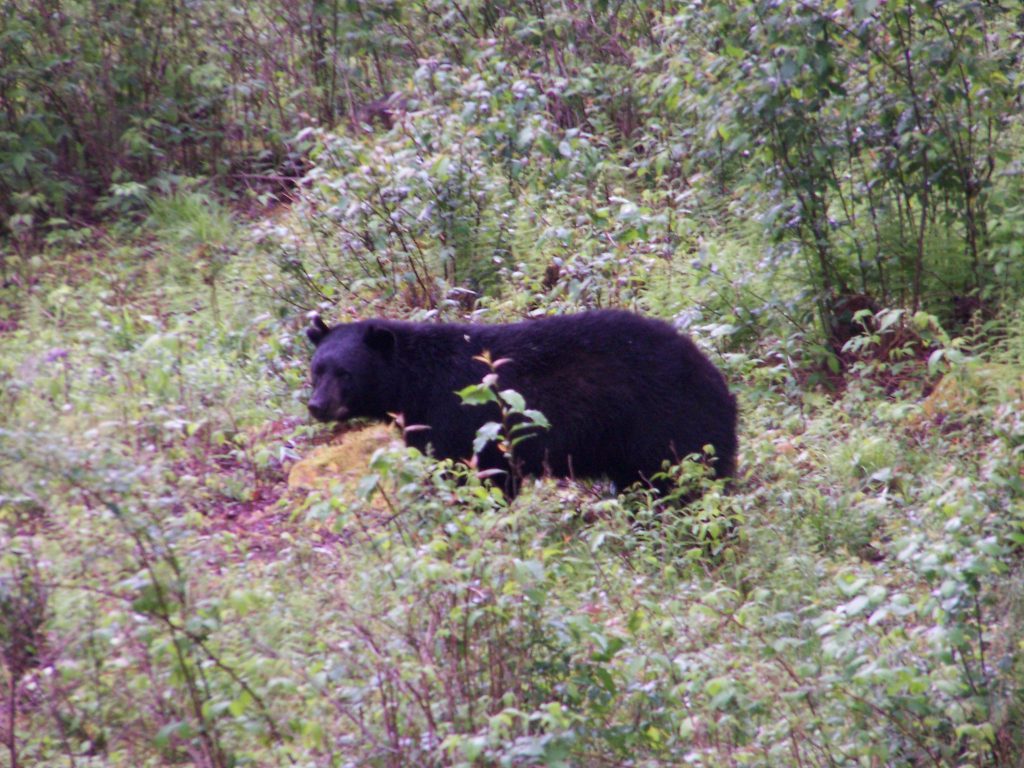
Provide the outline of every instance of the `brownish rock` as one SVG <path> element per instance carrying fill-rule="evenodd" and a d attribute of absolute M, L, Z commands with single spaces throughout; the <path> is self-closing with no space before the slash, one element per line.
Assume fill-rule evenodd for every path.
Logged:
<path fill-rule="evenodd" d="M 369 472 L 369 462 L 375 451 L 401 439 L 396 431 L 385 425 L 373 425 L 360 429 L 347 431 L 334 442 L 318 447 L 291 468 L 288 478 L 288 490 L 314 490 L 329 491 L 338 486 L 350 489 Z"/>

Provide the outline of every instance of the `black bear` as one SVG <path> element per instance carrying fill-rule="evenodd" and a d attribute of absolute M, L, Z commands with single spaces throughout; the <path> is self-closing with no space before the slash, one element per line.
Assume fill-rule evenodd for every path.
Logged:
<path fill-rule="evenodd" d="M 506 491 L 515 494 L 519 475 L 591 478 L 606 476 L 620 489 L 659 473 L 664 461 L 676 462 L 709 444 L 714 447 L 714 470 L 720 478 L 735 472 L 737 407 L 721 373 L 688 338 L 677 333 L 669 324 L 624 311 L 603 310 L 502 325 L 427 324 L 373 319 L 330 327 L 317 317 L 306 333 L 316 347 L 312 362 L 313 393 L 307 407 L 313 417 L 324 422 L 361 417 L 385 419 L 389 413 L 403 415 L 403 424 L 427 427 L 406 432 L 408 443 L 439 458 L 470 459 L 475 433 L 485 422 L 500 420 L 496 406 L 464 405 L 455 392 L 481 381 L 489 369 L 478 357 L 487 352 L 492 360 L 506 360 L 497 368 L 499 389 L 513 388 L 525 398 L 527 407 L 541 411 L 551 424 L 515 446 L 516 472 L 509 473 Z M 509 470 L 500 451 L 492 444 L 479 457 L 479 468 Z"/>

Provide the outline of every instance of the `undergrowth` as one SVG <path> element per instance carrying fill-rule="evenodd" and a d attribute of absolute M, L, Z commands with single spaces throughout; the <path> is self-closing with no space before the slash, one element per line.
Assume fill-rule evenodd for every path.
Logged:
<path fill-rule="evenodd" d="M 738 766 L 1018 766 L 1024 763 L 1021 550 L 1024 545 L 1024 316 L 1021 311 L 1020 20 L 1006 4 L 968 2 L 660 3 L 447 3 L 237 4 L 148 1 L 142 13 L 120 13 L 119 4 L 13 2 L 0 12 L 0 410 L 0 742 L 9 768 L 20 766 Z M 353 484 L 311 492 L 288 488 L 289 468 L 335 436 L 307 421 L 306 315 L 501 322 L 613 306 L 665 318 L 690 335 L 724 372 L 741 408 L 739 472 L 728 485 L 708 480 L 695 463 L 669 470 L 669 501 L 642 490 L 530 480 L 512 504 L 464 465 L 439 465 L 402 446 L 379 450 Z M 515 446 L 517 418 L 544 425 L 529 403 L 482 389 L 511 417 L 477 437 Z"/>
<path fill-rule="evenodd" d="M 4 336 L 0 580 L 0 634 L 6 703 L 1 729 L 10 760 L 21 765 L 680 765 L 1016 765 L 1024 751 L 1019 734 L 1021 680 L 1022 422 L 1019 327 L 1011 320 L 984 360 L 938 355 L 935 365 L 863 356 L 840 391 L 813 388 L 768 339 L 716 358 L 739 395 L 743 415 L 741 472 L 730 486 L 710 483 L 696 502 L 667 506 L 639 490 L 616 497 L 608 488 L 529 483 L 513 504 L 462 467 L 435 464 L 404 447 L 379 451 L 353 495 L 286 492 L 283 475 L 316 435 L 301 416 L 307 352 L 298 333 L 302 318 L 282 312 L 256 249 L 238 237 L 214 277 L 220 288 L 216 310 L 207 277 L 176 269 L 181 226 L 114 252 L 64 250 L 44 266 L 20 302 L 19 326 Z M 678 478 L 684 497 L 701 478 L 685 470 Z"/>

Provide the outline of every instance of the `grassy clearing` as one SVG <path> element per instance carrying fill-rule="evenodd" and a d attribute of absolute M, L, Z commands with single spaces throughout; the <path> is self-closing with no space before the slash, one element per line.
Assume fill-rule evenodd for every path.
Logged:
<path fill-rule="evenodd" d="M 929 400 L 936 378 L 920 363 L 868 363 L 852 373 L 841 393 L 813 387 L 778 355 L 781 343 L 718 356 L 743 404 L 741 475 L 729 493 L 714 488 L 689 508 L 651 518 L 647 500 L 542 483 L 509 506 L 471 479 L 462 486 L 406 450 L 379 453 L 358 488 L 365 501 L 285 493 L 284 472 L 322 433 L 306 423 L 301 402 L 307 357 L 299 313 L 284 309 L 264 260 L 232 224 L 216 273 L 191 270 L 187 239 L 166 234 L 114 248 L 102 242 L 51 253 L 29 289 L 5 297 L 15 326 L 3 335 L 0 458 L 3 462 L 0 633 L 8 698 L 1 727 L 22 765 L 843 765 L 1012 765 L 1019 757 L 1021 588 L 1023 408 L 1018 334 L 1011 333 L 992 363 L 958 363 Z"/>

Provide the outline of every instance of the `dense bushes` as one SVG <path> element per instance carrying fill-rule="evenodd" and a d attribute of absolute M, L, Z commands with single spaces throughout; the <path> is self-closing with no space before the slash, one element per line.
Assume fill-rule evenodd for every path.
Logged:
<path fill-rule="evenodd" d="M 916 308 L 951 292 L 992 294 L 1006 288 L 1005 265 L 991 254 L 989 208 L 998 199 L 1020 195 L 1012 180 L 1014 148 L 1020 141 L 1019 110 L 1020 86 L 1016 63 L 1022 51 L 1014 25 L 1001 6 L 970 3 L 934 4 L 910 1 L 876 6 L 862 3 L 772 7 L 747 3 L 718 14 L 711 31 L 719 35 L 713 82 L 704 88 L 725 96 L 710 117 L 725 132 L 730 152 L 749 153 L 770 171 L 778 206 L 767 212 L 771 226 L 781 236 L 796 234 L 807 257 L 807 271 L 822 296 L 867 293 L 883 301 Z"/>
<path fill-rule="evenodd" d="M 396 14 L 390 4 L 341 5 L 317 0 L 300 4 L 179 3 L 173 0 L 143 0 L 126 9 L 123 3 L 64 0 L 43 5 L 19 0 L 4 5 L 0 38 L 0 198 L 8 230 L 42 225 L 49 216 L 90 216 L 118 204 L 118 192 L 131 182 L 147 182 L 178 174 L 213 177 L 229 189 L 279 193 L 302 166 L 299 157 L 289 157 L 289 142 L 297 131 L 315 121 L 330 126 L 390 91 L 408 56 L 396 42 L 397 29 L 382 23 Z M 34 218 L 10 222 L 11 215 Z"/>
<path fill-rule="evenodd" d="M 1014 149 L 1020 142 L 1019 36 L 1013 15 L 997 4 L 841 3 L 770 7 L 756 2 L 716 3 L 710 9 L 640 5 L 507 6 L 499 4 L 308 4 L 186 5 L 149 0 L 126 15 L 114 4 L 59 3 L 45 14 L 32 3 L 7 7 L 0 86 L 6 104 L 0 166 L 8 233 L 29 233 L 50 217 L 132 204 L 149 182 L 169 174 L 213 176 L 233 188 L 280 192 L 303 165 L 311 126 L 318 126 L 310 200 L 318 213 L 312 224 L 330 245 L 317 266 L 293 264 L 317 299 L 333 301 L 359 276 L 357 290 L 407 291 L 412 305 L 433 305 L 456 288 L 492 294 L 526 270 L 540 276 L 548 266 L 611 248 L 633 259 L 640 244 L 658 257 L 692 249 L 695 235 L 733 234 L 737 228 L 721 209 L 745 199 L 743 215 L 756 217 L 801 260 L 791 265 L 817 303 L 824 330 L 834 325 L 837 301 L 867 293 L 880 305 L 922 306 L 950 321 L 954 294 L 985 301 L 1014 294 L 1022 278 L 1012 244 L 1020 205 Z M 219 43 L 202 35 L 216 27 Z"/>

